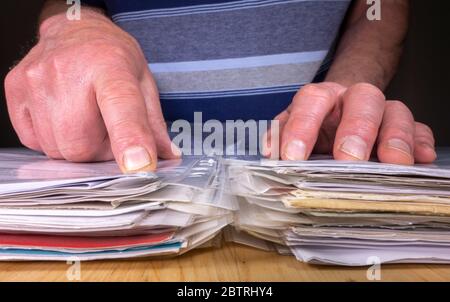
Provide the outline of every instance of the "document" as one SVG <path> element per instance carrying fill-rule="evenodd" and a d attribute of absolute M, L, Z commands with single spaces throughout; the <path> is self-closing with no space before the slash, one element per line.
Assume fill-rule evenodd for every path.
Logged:
<path fill-rule="evenodd" d="M 226 197 L 222 183 L 218 178 L 224 169 L 219 159 L 212 157 L 191 157 L 180 160 L 161 161 L 155 173 L 122 174 L 114 162 L 86 164 L 71 163 L 61 160 L 50 160 L 38 153 L 22 149 L 5 149 L 0 151 L 0 260 L 65 260 L 70 259 L 89 260 L 167 255 L 177 255 L 199 246 L 219 235 L 222 229 L 231 223 L 236 204 Z"/>
<path fill-rule="evenodd" d="M 400 166 L 370 162 L 337 162 L 326 156 L 314 156 L 311 160 L 302 162 L 289 162 L 264 160 L 254 161 L 237 158 L 226 160 L 230 176 L 229 185 L 239 200 L 240 210 L 236 212 L 233 224 L 234 233 L 243 233 L 247 235 L 233 235 L 237 242 L 285 253 L 289 250 L 300 261 L 324 264 L 359 266 L 373 265 L 374 258 L 379 263 L 448 263 L 450 259 L 450 149 L 440 149 L 437 162 L 432 165 Z"/>
<path fill-rule="evenodd" d="M 323 155 L 315 155 L 310 161 L 288 162 L 242 157 L 192 156 L 178 160 L 160 161 L 155 173 L 122 174 L 114 162 L 79 164 L 58 160 L 50 160 L 38 153 L 22 149 L 0 149 L 0 260 L 88 260 L 179 255 L 198 247 L 211 245 L 223 239 L 286 255 L 293 255 L 300 261 L 322 264 L 358 266 L 372 265 L 374 260 L 380 263 L 450 263 L 450 149 L 440 149 L 436 163 L 431 165 L 400 166 L 370 162 L 340 162 Z"/>

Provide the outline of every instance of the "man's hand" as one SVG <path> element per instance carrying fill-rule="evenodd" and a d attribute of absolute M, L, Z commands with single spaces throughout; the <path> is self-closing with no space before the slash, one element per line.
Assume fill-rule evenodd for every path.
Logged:
<path fill-rule="evenodd" d="M 326 82 L 318 84 L 311 84 L 304 87 L 297 93 L 288 109 L 275 118 L 279 121 L 281 138 L 280 147 L 281 158 L 285 160 L 306 160 L 314 150 L 319 153 L 332 153 L 335 159 L 342 160 L 369 160 L 374 147 L 380 162 L 410 165 L 416 163 L 430 163 L 436 159 L 433 134 L 428 126 L 414 121 L 413 115 L 405 105 L 398 101 L 386 101 L 382 92 L 373 85 L 363 83 L 354 85 L 348 88 L 336 83 Z M 269 136 L 269 147 L 272 144 Z"/>
<path fill-rule="evenodd" d="M 353 1 L 350 17 L 344 27 L 344 32 L 340 41 L 331 67 L 327 74 L 325 83 L 306 85 L 298 92 L 289 107 L 276 118 L 280 123 L 281 138 L 280 147 L 281 158 L 287 160 L 306 160 L 313 150 L 318 153 L 332 153 L 337 160 L 368 160 L 374 150 L 380 162 L 410 165 L 414 163 L 430 163 L 436 159 L 433 134 L 428 126 L 415 122 L 412 113 L 404 104 L 398 101 L 387 101 L 379 88 L 385 89 L 395 72 L 400 56 L 408 25 L 408 0 L 387 0 L 382 3 L 382 21 L 369 21 L 366 16 L 368 6 L 366 0 Z M 265 153 L 269 155 L 276 154 L 269 149 Z M 268 137 L 269 148 L 271 142 Z"/>
<path fill-rule="evenodd" d="M 168 158 L 180 157 L 179 150 L 171 144 L 161 110 L 157 88 L 148 68 L 146 60 L 137 42 L 100 13 L 84 10 L 80 21 L 70 21 L 65 18 L 65 14 L 59 14 L 49 18 L 41 24 L 39 42 L 20 63 L 8 75 L 5 81 L 8 110 L 14 127 L 22 143 L 29 148 L 43 152 L 51 158 L 68 160 L 77 162 L 110 160 L 114 158 L 124 172 L 151 170 L 156 167 L 157 157 Z"/>

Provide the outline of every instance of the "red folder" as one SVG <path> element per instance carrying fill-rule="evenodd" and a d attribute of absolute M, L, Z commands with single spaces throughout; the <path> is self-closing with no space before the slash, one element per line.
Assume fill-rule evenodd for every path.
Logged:
<path fill-rule="evenodd" d="M 174 232 L 141 235 L 110 237 L 77 237 L 65 236 L 43 235 L 15 234 L 0 234 L 0 248 L 24 248 L 47 249 L 103 249 L 128 248 L 142 246 L 148 246 L 160 244 L 172 239 Z"/>

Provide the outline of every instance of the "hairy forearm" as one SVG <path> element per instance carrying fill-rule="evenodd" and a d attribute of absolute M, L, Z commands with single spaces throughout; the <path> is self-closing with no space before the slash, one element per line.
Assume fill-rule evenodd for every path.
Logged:
<path fill-rule="evenodd" d="M 353 6 L 353 10 L 345 27 L 342 38 L 338 46 L 334 62 L 327 76 L 326 81 L 336 82 L 341 84 L 347 86 L 360 82 L 370 83 L 384 90 L 394 75 L 402 52 L 403 44 L 406 34 L 408 26 L 409 0 L 381 0 L 381 21 L 369 21 L 366 16 L 367 7 L 366 0 L 356 0 Z"/>

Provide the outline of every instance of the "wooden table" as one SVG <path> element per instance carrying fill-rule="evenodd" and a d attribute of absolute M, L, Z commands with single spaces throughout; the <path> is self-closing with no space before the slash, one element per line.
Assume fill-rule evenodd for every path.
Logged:
<path fill-rule="evenodd" d="M 175 258 L 154 260 L 144 259 L 104 261 L 85 262 L 81 263 L 81 281 L 368 281 L 366 276 L 367 268 L 353 268 L 310 265 L 299 262 L 292 256 L 281 256 L 277 254 L 258 250 L 248 247 L 229 243 L 220 248 L 212 248 L 196 250 Z M 66 274 L 70 265 L 64 262 L 1 262 L 0 267 L 0 281 L 68 281 Z M 386 265 L 381 267 L 381 275 L 382 281 L 450 281 L 450 265 Z"/>

